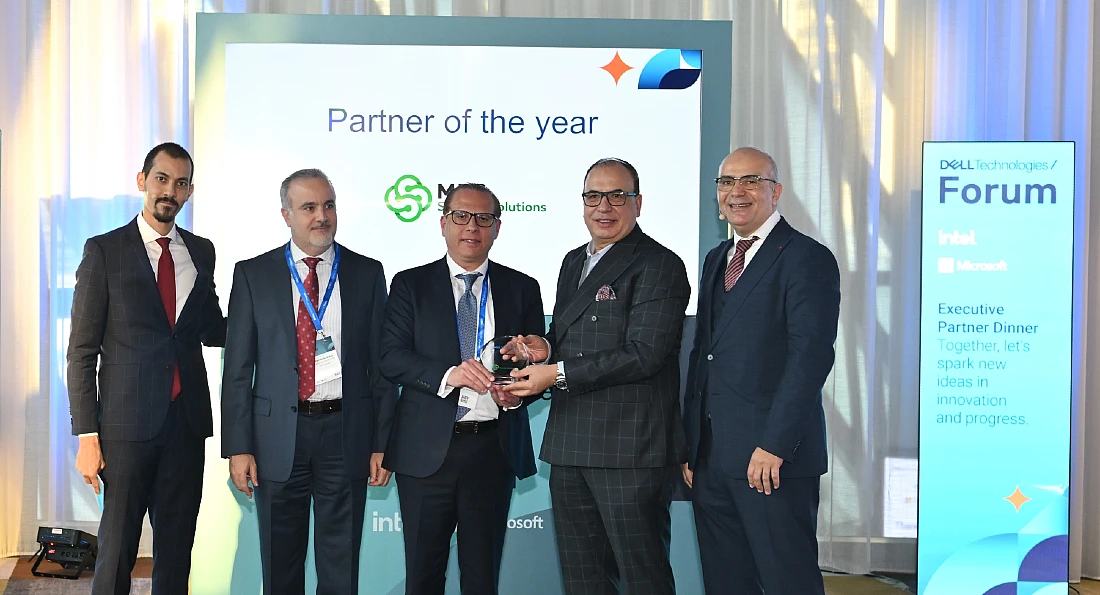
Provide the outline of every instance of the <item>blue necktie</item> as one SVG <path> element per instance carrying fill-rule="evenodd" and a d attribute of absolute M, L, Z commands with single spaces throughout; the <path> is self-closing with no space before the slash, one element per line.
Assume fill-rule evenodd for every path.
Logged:
<path fill-rule="evenodd" d="M 465 291 L 459 300 L 457 308 L 457 315 L 460 334 L 460 353 L 463 361 L 474 358 L 477 347 L 476 340 L 478 321 L 478 306 L 477 299 L 474 295 L 472 289 L 474 282 L 482 273 L 467 273 L 456 275 L 456 278 L 463 280 L 466 285 Z M 458 406 L 456 413 L 456 420 L 460 420 L 471 410 L 466 407 Z"/>

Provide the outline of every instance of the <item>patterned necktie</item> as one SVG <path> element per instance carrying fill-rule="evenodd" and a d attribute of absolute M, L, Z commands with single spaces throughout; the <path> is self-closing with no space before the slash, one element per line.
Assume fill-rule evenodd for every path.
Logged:
<path fill-rule="evenodd" d="M 297 356 L 299 376 L 298 396 L 300 401 L 306 401 L 315 391 L 315 364 L 317 331 L 303 301 L 305 296 L 301 296 L 299 303 L 296 328 L 297 340 Z M 316 269 L 318 262 L 322 259 L 314 257 L 305 257 L 303 260 L 309 269 L 304 284 L 308 297 L 316 309 L 319 301 L 318 279 Z"/>
<path fill-rule="evenodd" d="M 174 329 L 176 322 L 176 294 L 174 261 L 169 249 L 170 237 L 161 237 L 156 240 L 161 248 L 161 254 L 158 261 L 157 282 L 159 292 L 170 327 Z M 171 399 L 175 399 L 181 392 L 181 385 L 178 365 L 173 363 L 173 382 L 171 392 Z"/>
<path fill-rule="evenodd" d="M 465 291 L 459 299 L 457 310 L 458 325 L 460 333 L 460 354 L 463 361 L 474 358 L 477 347 L 476 340 L 478 321 L 478 304 L 472 290 L 475 281 L 482 273 L 466 273 L 455 276 L 465 282 Z M 468 407 L 458 406 L 456 413 L 456 420 L 462 419 L 470 410 Z"/>
<path fill-rule="evenodd" d="M 728 292 L 736 283 L 743 271 L 745 262 L 745 256 L 748 249 L 759 239 L 756 235 L 751 238 L 739 240 L 736 245 L 735 252 L 727 267 L 724 278 L 724 289 Z"/>

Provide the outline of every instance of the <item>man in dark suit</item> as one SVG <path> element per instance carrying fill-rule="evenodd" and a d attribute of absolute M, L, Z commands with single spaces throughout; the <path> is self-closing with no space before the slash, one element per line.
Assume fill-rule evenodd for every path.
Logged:
<path fill-rule="evenodd" d="M 386 377 L 402 386 L 394 428 L 383 465 L 396 474 L 404 530 L 407 595 L 443 595 L 450 538 L 456 527 L 461 588 L 463 594 L 496 594 L 510 500 L 515 481 L 535 474 L 528 414 L 521 400 L 492 386 L 492 373 L 477 359 L 481 345 L 495 337 L 542 333 L 545 327 L 540 288 L 533 278 L 487 259 L 499 231 L 501 207 L 498 198 L 483 184 L 459 184 L 447 196 L 440 222 L 448 253 L 443 259 L 396 274 L 392 283 L 383 330 L 381 367 Z"/>
<path fill-rule="evenodd" d="M 691 456 L 683 468 L 684 480 L 692 489 L 704 582 L 707 593 L 824 594 L 816 537 L 820 476 L 828 470 L 821 390 L 833 364 L 840 300 L 838 265 L 830 250 L 792 228 L 775 210 L 782 191 L 774 159 L 757 149 L 741 148 L 723 160 L 717 180 L 719 209 L 734 230 L 734 237 L 713 249 L 705 259 L 701 282 L 695 343 L 690 359 L 684 415 Z"/>
<path fill-rule="evenodd" d="M 103 512 L 98 537 L 99 550 L 92 590 L 94 594 L 128 594 L 144 517 L 148 510 L 153 531 L 154 566 L 151 586 L 156 594 L 187 594 L 192 549 L 202 488 L 205 438 L 212 435 L 210 396 L 201 345 L 223 346 L 226 328 L 214 286 L 215 251 L 211 242 L 175 226 L 174 219 L 193 192 L 193 162 L 187 151 L 175 143 L 164 143 L 149 151 L 136 182 L 144 197 L 143 210 L 130 224 L 88 240 L 76 275 L 68 352 L 68 385 L 73 433 L 81 438 L 75 467 L 98 494 L 100 477 L 104 488 Z"/>
<path fill-rule="evenodd" d="M 334 243 L 337 224 L 335 193 L 327 176 L 318 169 L 304 169 L 290 175 L 281 184 L 282 215 L 291 232 L 291 242 L 236 265 L 231 293 L 222 390 L 222 456 L 229 458 L 231 481 L 249 497 L 256 495 L 265 594 L 303 594 L 311 503 L 314 517 L 314 548 L 319 594 L 356 594 L 367 485 L 385 486 L 390 475 L 381 465 L 397 392 L 380 374 L 378 345 L 386 296 L 382 264 Z"/>
<path fill-rule="evenodd" d="M 584 217 L 592 241 L 566 254 L 559 277 L 553 318 L 547 337 L 556 366 L 533 366 L 521 372 L 530 378 L 508 388 L 516 395 L 537 394 L 554 385 L 540 458 L 552 465 L 550 483 L 558 548 L 566 592 L 572 594 L 614 594 L 618 588 L 633 595 L 674 593 L 674 581 L 669 559 L 671 481 L 677 465 L 687 458 L 679 405 L 679 353 L 685 309 L 691 292 L 683 260 L 642 232 L 636 224 L 642 205 L 638 175 L 633 166 L 619 159 L 602 159 L 587 171 L 583 189 Z M 543 361 L 549 355 L 540 338 L 526 337 L 533 361 Z"/>

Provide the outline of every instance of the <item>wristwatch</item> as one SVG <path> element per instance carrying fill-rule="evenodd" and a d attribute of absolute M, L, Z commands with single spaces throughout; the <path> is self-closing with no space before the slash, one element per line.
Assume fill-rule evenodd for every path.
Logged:
<path fill-rule="evenodd" d="M 557 373 L 554 385 L 554 387 L 560 390 L 568 390 L 568 387 L 564 370 L 563 362 L 558 362 Z"/>

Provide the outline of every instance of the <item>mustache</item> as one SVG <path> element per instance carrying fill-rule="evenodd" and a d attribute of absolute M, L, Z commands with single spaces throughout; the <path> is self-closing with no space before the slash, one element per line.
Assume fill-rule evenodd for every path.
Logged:
<path fill-rule="evenodd" d="M 176 207 L 180 206 L 178 202 L 174 199 L 166 197 L 162 197 L 164 198 L 157 199 L 155 204 L 160 204 L 165 203 L 170 204 Z"/>
<path fill-rule="evenodd" d="M 331 224 L 329 222 L 325 222 L 311 227 L 310 229 L 313 230 L 326 230 L 331 228 Z"/>

